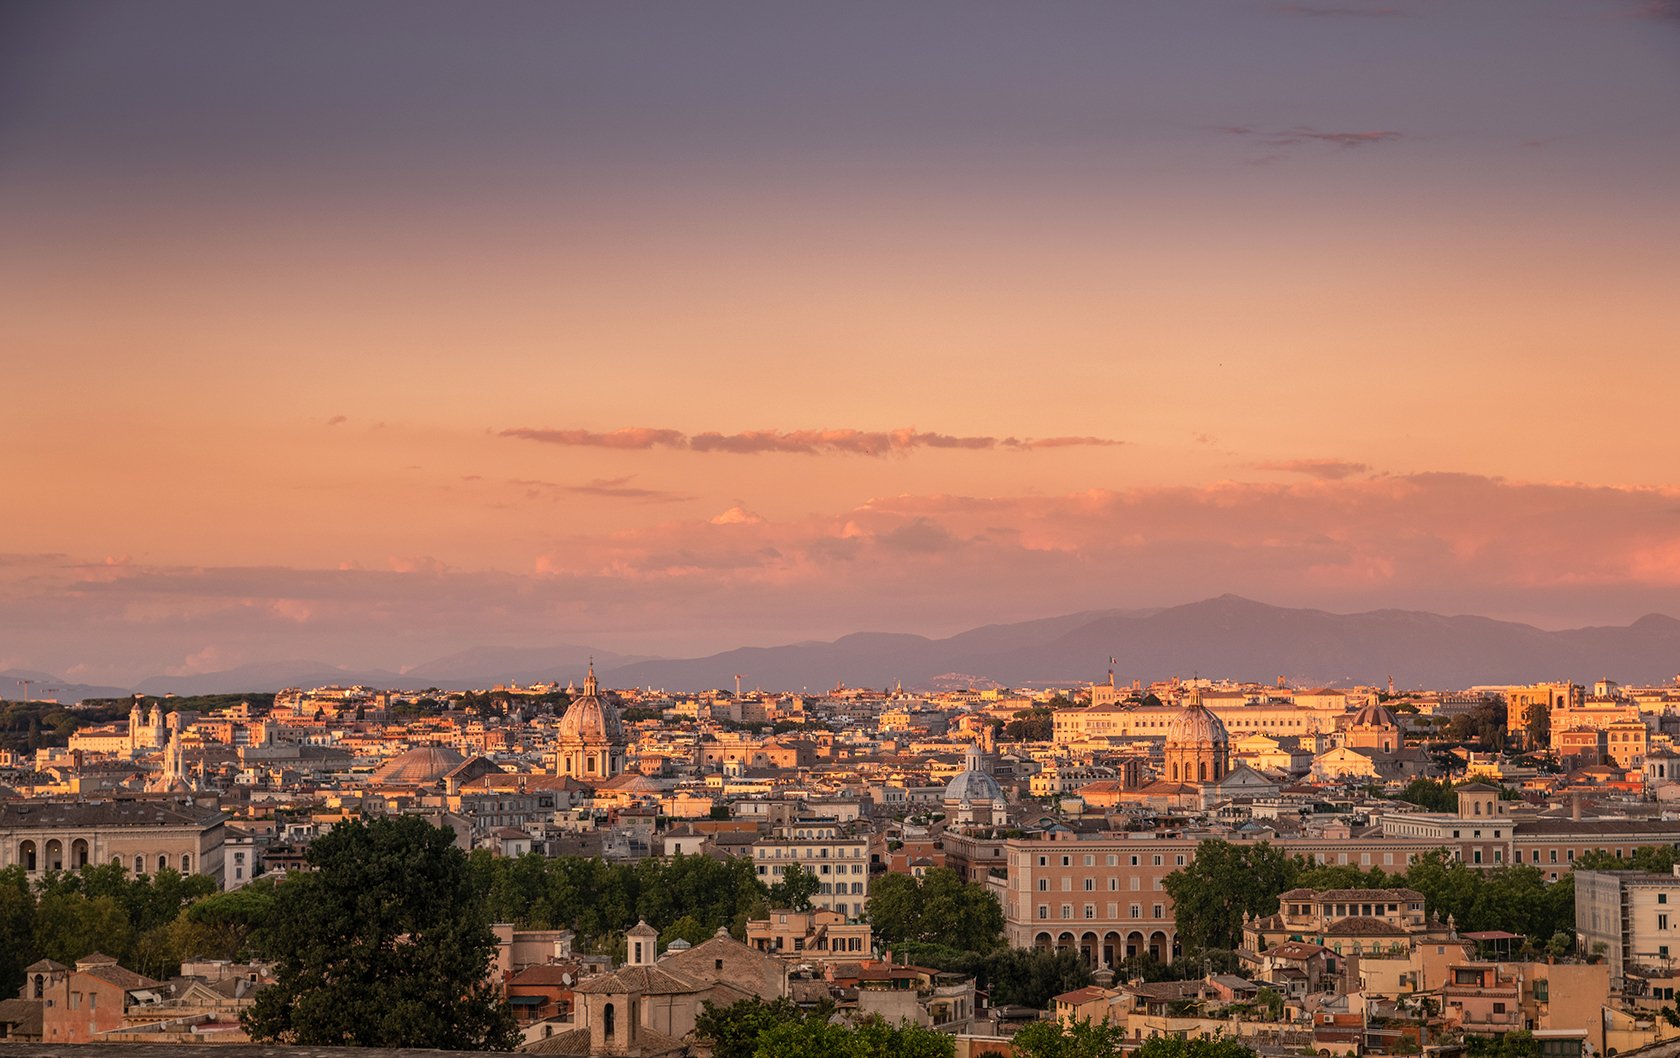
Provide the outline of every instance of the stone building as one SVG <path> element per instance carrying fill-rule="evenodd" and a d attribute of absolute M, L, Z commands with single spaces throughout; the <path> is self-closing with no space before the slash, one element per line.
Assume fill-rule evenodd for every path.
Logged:
<path fill-rule="evenodd" d="M 186 874 L 198 873 L 221 879 L 226 816 L 216 808 L 202 806 L 190 800 L 133 798 L 65 801 L 23 801 L 0 804 L 0 867 L 21 866 L 32 880 L 49 871 L 120 862 L 134 874 L 150 874 L 167 866 Z"/>

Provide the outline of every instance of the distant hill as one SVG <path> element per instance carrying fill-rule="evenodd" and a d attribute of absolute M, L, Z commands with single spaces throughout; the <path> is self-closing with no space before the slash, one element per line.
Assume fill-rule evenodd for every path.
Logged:
<path fill-rule="evenodd" d="M 511 648 L 505 647 L 475 647 L 406 669 L 401 678 L 405 685 L 436 686 L 443 689 L 481 689 L 495 684 L 513 682 L 522 684 L 573 679 L 580 684 L 592 657 L 598 669 L 632 664 L 651 659 L 642 656 L 624 655 L 577 645 L 562 644 L 550 647 Z"/>
<path fill-rule="evenodd" d="M 1353 614 L 1277 607 L 1230 595 L 1205 601 L 1157 610 L 1086 613 L 1020 624 L 988 626 L 942 640 L 910 635 L 856 634 L 831 642 L 736 650 L 698 659 L 647 661 L 609 670 L 602 676 L 610 685 L 649 685 L 677 690 L 733 686 L 733 673 L 746 673 L 746 686 L 825 690 L 841 682 L 851 686 L 925 686 L 952 673 L 967 673 L 1012 685 L 1068 684 L 1102 679 L 1112 655 L 1122 680 L 1199 674 L 1269 682 L 1282 675 L 1295 684 L 1381 684 L 1391 675 L 1401 687 L 1459 688 L 1486 683 L 1570 679 L 1586 682 L 1606 675 L 1627 682 L 1667 682 L 1680 673 L 1680 620 L 1650 614 L 1626 627 L 1600 627 L 1551 632 L 1515 622 L 1392 609 Z"/>
<path fill-rule="evenodd" d="M 1668 682 L 1680 673 L 1680 620 L 1653 613 L 1626 626 L 1594 627 L 1551 632 L 1520 623 L 1397 609 L 1348 614 L 1279 607 L 1230 595 L 1163 609 L 1091 611 L 1019 623 L 987 625 L 942 639 L 898 633 L 855 633 L 836 640 L 739 649 L 691 659 L 642 658 L 568 644 L 535 648 L 474 647 L 397 672 L 377 669 L 353 670 L 306 659 L 256 663 L 221 672 L 146 679 L 132 689 L 150 693 L 203 694 L 356 683 L 393 688 L 477 689 L 508 682 L 578 679 L 591 655 L 606 686 L 649 686 L 679 691 L 733 687 L 736 672 L 748 688 L 824 692 L 837 685 L 950 689 L 957 685 L 1069 685 L 1102 679 L 1112 655 L 1120 680 L 1194 674 L 1269 682 L 1282 675 L 1294 685 L 1383 683 L 1392 675 L 1399 687 L 1462 688 L 1478 684 L 1565 679 L 1586 682 L 1603 677 L 1638 683 Z M 34 688 L 61 687 L 53 696 L 65 701 L 122 695 L 129 689 L 64 685 L 45 673 L 0 673 L 0 678 L 40 678 Z"/>
<path fill-rule="evenodd" d="M 111 686 L 82 684 L 63 680 L 49 673 L 31 670 L 9 669 L 0 672 L 0 699 L 20 700 L 24 693 L 23 680 L 29 680 L 28 694 L 32 700 L 52 700 L 65 703 L 73 703 L 90 698 L 120 697 L 129 694 L 129 689 Z"/>
<path fill-rule="evenodd" d="M 599 667 L 637 663 L 648 659 L 562 643 L 553 647 L 513 648 L 484 646 L 471 648 L 397 672 L 375 668 L 347 668 L 307 659 L 252 663 L 226 670 L 182 676 L 157 676 L 142 681 L 134 689 L 149 694 L 201 694 L 275 690 L 290 686 L 361 685 L 393 689 L 427 689 L 458 690 L 481 689 L 510 682 L 529 683 L 575 679 L 580 683 L 591 656 Z"/>

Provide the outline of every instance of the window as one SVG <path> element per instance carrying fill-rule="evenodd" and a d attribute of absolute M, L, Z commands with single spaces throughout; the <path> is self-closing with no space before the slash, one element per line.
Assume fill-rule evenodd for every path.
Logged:
<path fill-rule="evenodd" d="M 1095 891 L 1095 880 L 1090 877 L 1084 878 L 1084 888 L 1086 892 Z"/>
<path fill-rule="evenodd" d="M 1061 907 L 1061 919 L 1072 919 L 1072 905 L 1068 904 L 1063 904 Z"/>
<path fill-rule="evenodd" d="M 1096 907 L 1092 904 L 1086 904 L 1084 907 L 1084 917 L 1088 920 L 1095 919 L 1096 915 Z"/>
<path fill-rule="evenodd" d="M 1164 918 L 1164 905 L 1160 904 L 1154 904 L 1152 908 L 1152 917 L 1156 919 Z"/>
<path fill-rule="evenodd" d="M 1041 919 L 1049 919 L 1049 905 L 1045 904 L 1040 904 L 1038 907 L 1038 918 Z"/>
<path fill-rule="evenodd" d="M 1049 891 L 1049 879 L 1040 877 L 1038 880 L 1038 890 L 1041 891 Z"/>

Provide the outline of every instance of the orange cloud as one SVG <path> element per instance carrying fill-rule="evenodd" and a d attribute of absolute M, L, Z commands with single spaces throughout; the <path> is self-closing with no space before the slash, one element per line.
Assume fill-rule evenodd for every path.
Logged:
<path fill-rule="evenodd" d="M 1625 621 L 1649 611 L 1680 613 L 1680 489 L 1511 482 L 1472 474 L 1426 473 L 1080 491 L 1047 496 L 916 494 L 881 497 L 849 510 L 764 520 L 740 502 L 720 513 L 623 528 L 567 523 L 518 573 L 460 569 L 436 559 L 395 559 L 388 569 L 191 568 L 68 563 L 52 555 L 0 559 L 0 636 L 19 663 L 53 672 L 79 666 L 146 675 L 214 644 L 228 658 L 309 657 L 336 664 L 409 665 L 477 643 L 561 640 L 671 654 L 880 629 L 946 632 L 982 623 L 1096 608 L 1164 605 L 1231 592 L 1282 604 L 1341 609 L 1395 607 L 1529 619 L 1554 626 Z"/>

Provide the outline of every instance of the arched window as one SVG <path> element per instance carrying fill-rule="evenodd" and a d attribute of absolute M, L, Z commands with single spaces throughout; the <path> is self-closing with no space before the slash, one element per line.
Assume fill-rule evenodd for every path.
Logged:
<path fill-rule="evenodd" d="M 44 975 L 37 974 L 34 979 L 33 997 L 38 1000 L 44 999 Z"/>
<path fill-rule="evenodd" d="M 182 854 L 181 858 L 180 869 L 183 874 L 191 873 L 191 859 L 190 854 Z"/>
<path fill-rule="evenodd" d="M 615 1028 L 615 1010 L 614 1005 L 610 1002 L 604 1006 L 603 1019 L 604 1033 L 606 1037 L 610 1039 L 614 1036 Z"/>
<path fill-rule="evenodd" d="M 136 875 L 144 874 L 144 857 L 141 855 L 136 855 L 134 859 L 134 870 Z"/>
<path fill-rule="evenodd" d="M 168 864 L 168 859 L 166 854 L 159 854 L 157 860 L 157 867 L 159 871 L 166 869 Z"/>

